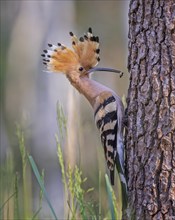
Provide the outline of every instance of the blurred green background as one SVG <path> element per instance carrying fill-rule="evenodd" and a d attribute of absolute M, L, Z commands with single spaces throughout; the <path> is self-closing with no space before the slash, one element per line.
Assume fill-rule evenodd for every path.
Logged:
<path fill-rule="evenodd" d="M 57 157 L 56 150 L 55 135 L 58 131 L 56 106 L 58 101 L 62 104 L 67 120 L 67 136 L 62 147 L 64 151 L 65 161 L 71 165 L 78 164 L 83 171 L 83 175 L 88 177 L 88 184 L 96 189 L 98 185 L 98 171 L 102 170 L 102 181 L 106 170 L 103 152 L 100 141 L 99 134 L 94 124 L 93 112 L 88 102 L 76 91 L 71 86 L 65 77 L 61 74 L 55 74 L 43 72 L 44 68 L 42 64 L 41 54 L 43 50 L 47 48 L 47 44 L 60 42 L 68 46 L 71 45 L 69 34 L 69 30 L 79 36 L 92 27 L 93 33 L 100 38 L 100 56 L 101 60 L 98 66 L 120 69 L 125 73 L 121 79 L 113 73 L 96 73 L 92 78 L 102 83 L 111 88 L 118 93 L 120 97 L 127 94 L 128 81 L 127 64 L 127 55 L 128 13 L 129 1 L 125 0 L 105 1 L 46 1 L 14 0 L 12 1 L 1 1 L 1 39 L 0 52 L 1 66 L 0 85 L 1 91 L 0 95 L 1 117 L 0 123 L 1 129 L 1 150 L 0 154 L 1 176 L 1 188 L 0 203 L 3 204 L 13 192 L 12 181 L 16 172 L 19 174 L 19 183 L 22 182 L 21 177 L 21 159 L 16 132 L 16 123 L 20 124 L 24 132 L 26 149 L 34 158 L 39 168 L 45 170 L 45 185 L 53 205 L 60 219 L 64 216 L 63 209 L 64 208 L 60 169 Z M 28 183 L 31 189 L 32 210 L 35 210 L 39 200 L 38 196 L 39 188 L 34 177 L 30 177 L 30 173 L 28 173 Z M 43 208 L 40 212 L 41 219 L 50 215 L 47 205 L 43 200 Z M 98 190 L 94 192 L 94 199 L 98 198 Z"/>

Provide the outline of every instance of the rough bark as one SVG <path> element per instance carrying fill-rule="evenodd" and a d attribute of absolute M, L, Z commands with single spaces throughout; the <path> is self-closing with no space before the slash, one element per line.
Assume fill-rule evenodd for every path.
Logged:
<path fill-rule="evenodd" d="M 175 219 L 175 0 L 131 0 L 129 12 L 129 45 L 128 68 L 130 75 L 130 83 L 128 92 L 127 103 L 128 128 L 126 138 L 126 167 L 128 180 L 129 198 L 132 215 L 133 219 L 167 219 Z"/>

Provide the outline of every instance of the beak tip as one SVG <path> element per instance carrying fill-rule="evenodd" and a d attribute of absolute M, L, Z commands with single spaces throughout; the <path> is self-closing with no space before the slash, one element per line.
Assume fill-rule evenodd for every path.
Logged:
<path fill-rule="evenodd" d="M 124 73 L 121 71 L 114 69 L 109 68 L 105 68 L 95 67 L 97 68 L 92 68 L 87 71 L 88 75 L 90 73 L 92 73 L 96 71 L 105 71 L 118 73 L 120 78 L 122 77 Z"/>

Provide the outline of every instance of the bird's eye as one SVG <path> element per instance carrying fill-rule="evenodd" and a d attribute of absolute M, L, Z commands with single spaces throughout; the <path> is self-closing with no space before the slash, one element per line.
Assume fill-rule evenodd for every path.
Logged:
<path fill-rule="evenodd" d="M 79 71 L 83 71 L 83 69 L 85 68 L 81 67 L 80 66 Z"/>

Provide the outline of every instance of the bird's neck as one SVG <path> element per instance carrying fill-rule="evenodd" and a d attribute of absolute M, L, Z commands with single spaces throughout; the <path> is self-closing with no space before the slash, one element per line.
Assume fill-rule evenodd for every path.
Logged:
<path fill-rule="evenodd" d="M 92 106 L 93 108 L 95 103 L 95 98 L 103 92 L 108 90 L 110 89 L 101 84 L 85 76 L 83 77 L 79 77 L 69 76 L 66 78 L 68 78 L 70 82 L 79 92 L 85 96 Z"/>

